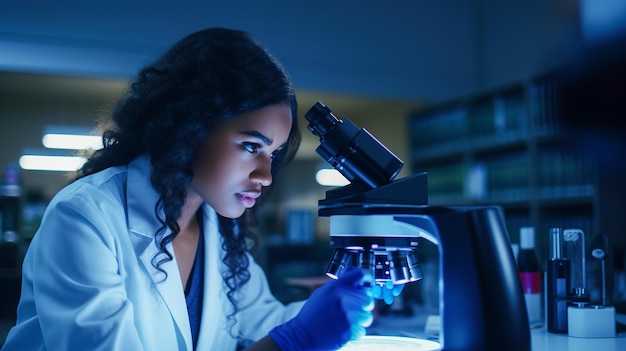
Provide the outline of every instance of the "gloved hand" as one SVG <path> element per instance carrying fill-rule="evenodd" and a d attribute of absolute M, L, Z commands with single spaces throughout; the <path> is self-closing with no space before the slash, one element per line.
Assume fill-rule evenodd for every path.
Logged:
<path fill-rule="evenodd" d="M 392 304 L 395 297 L 399 296 L 403 289 L 405 284 L 398 284 L 394 285 L 392 281 L 388 281 L 383 285 L 375 284 L 372 288 L 372 293 L 374 298 L 379 300 L 383 300 L 388 305 Z"/>
<path fill-rule="evenodd" d="M 365 335 L 367 327 L 372 323 L 374 303 L 370 286 L 374 283 L 370 271 L 359 269 L 353 269 L 343 274 L 338 280 L 330 281 L 315 289 L 298 314 L 291 320 L 272 329 L 269 334 L 282 351 L 329 350 L 336 350 L 349 341 Z"/>

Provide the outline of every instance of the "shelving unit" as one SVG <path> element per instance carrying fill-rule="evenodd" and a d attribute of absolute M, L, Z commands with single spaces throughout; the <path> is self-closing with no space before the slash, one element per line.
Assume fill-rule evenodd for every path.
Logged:
<path fill-rule="evenodd" d="M 580 228 L 586 233 L 588 242 L 596 233 L 597 223 L 597 169 L 593 160 L 575 151 L 561 131 L 555 108 L 555 82 L 553 76 L 547 75 L 500 89 L 464 98 L 425 110 L 417 111 L 409 116 L 410 167 L 412 172 L 427 171 L 428 177 L 429 205 L 497 205 L 503 208 L 508 231 L 513 243 L 519 242 L 519 227 L 530 225 L 536 227 L 539 256 L 545 259 L 549 253 L 548 236 L 550 227 Z"/>
<path fill-rule="evenodd" d="M 21 219 L 20 210 L 20 199 L 21 191 L 20 186 L 0 183 L 0 300 L 3 302 L 0 305 L 0 328 L 15 322 L 15 313 L 19 298 L 21 275 L 22 249 L 19 242 L 19 224 Z M 4 335 L 0 335 L 0 344 L 2 344 Z"/>
<path fill-rule="evenodd" d="M 20 275 L 21 259 L 19 247 L 19 235 L 21 219 L 21 192 L 20 187 L 16 185 L 0 183 L 0 278 L 5 277 L 12 277 Z"/>

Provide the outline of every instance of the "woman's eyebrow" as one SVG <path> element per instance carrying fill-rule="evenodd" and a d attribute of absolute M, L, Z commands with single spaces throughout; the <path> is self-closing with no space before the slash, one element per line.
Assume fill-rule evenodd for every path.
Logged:
<path fill-rule="evenodd" d="M 262 142 L 268 146 L 272 145 L 273 142 L 274 141 L 261 133 L 257 131 L 242 131 L 241 133 L 246 135 L 260 139 Z"/>

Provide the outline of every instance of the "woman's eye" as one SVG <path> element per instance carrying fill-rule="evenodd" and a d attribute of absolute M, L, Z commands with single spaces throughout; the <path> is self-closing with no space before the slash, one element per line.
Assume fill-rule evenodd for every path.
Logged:
<path fill-rule="evenodd" d="M 259 145 L 255 143 L 243 143 L 243 148 L 250 153 L 254 153 L 253 154 L 257 152 L 259 148 Z"/>

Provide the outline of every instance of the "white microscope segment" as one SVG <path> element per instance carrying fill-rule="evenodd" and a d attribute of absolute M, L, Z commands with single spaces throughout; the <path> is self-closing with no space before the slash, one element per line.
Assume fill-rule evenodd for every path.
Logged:
<path fill-rule="evenodd" d="M 335 215 L 330 217 L 330 231 L 331 235 L 342 236 L 372 236 L 381 237 L 379 236 L 390 237 L 417 236 L 418 232 L 410 226 L 399 226 L 392 215 Z"/>
<path fill-rule="evenodd" d="M 397 237 L 423 237 L 435 243 L 437 242 L 435 233 L 431 233 L 425 230 L 406 223 L 394 220 L 395 215 L 334 215 L 330 217 L 330 234 L 333 236 L 346 236 Z"/>

